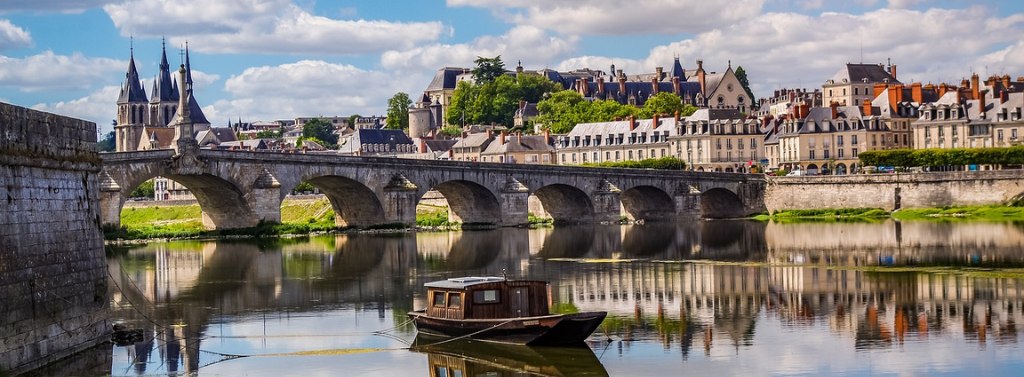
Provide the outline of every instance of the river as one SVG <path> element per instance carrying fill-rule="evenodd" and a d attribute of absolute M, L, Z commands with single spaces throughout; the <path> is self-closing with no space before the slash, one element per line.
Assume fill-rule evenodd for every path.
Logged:
<path fill-rule="evenodd" d="M 276 240 L 174 241 L 109 251 L 111 312 L 115 323 L 138 330 L 109 347 L 93 350 L 41 373 L 84 375 L 196 374 L 200 376 L 507 376 L 824 375 L 1017 375 L 1024 366 L 1018 323 L 1024 321 L 1024 263 L 1024 226 L 1007 223 L 966 223 L 896 222 L 889 220 L 875 223 L 821 223 L 781 224 L 746 221 L 708 221 L 692 223 L 384 234 L 352 234 Z M 458 342 L 411 352 L 408 347 L 416 336 L 404 313 L 425 306 L 424 282 L 472 274 L 549 280 L 552 306 L 564 310 L 607 310 L 610 316 L 582 350 L 508 347 Z"/>

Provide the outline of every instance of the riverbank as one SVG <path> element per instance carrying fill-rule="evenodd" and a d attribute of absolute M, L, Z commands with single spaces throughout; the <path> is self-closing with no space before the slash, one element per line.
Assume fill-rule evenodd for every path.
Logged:
<path fill-rule="evenodd" d="M 901 221 L 982 221 L 993 222 L 1024 221 L 1024 207 L 1020 206 L 970 206 L 960 207 L 903 209 L 891 212 L 878 208 L 827 209 L 797 210 L 778 211 L 771 214 L 763 214 L 753 217 L 757 221 L 772 221 L 780 223 L 801 222 L 842 222 L 846 221 L 863 222 L 879 221 L 890 218 Z"/>

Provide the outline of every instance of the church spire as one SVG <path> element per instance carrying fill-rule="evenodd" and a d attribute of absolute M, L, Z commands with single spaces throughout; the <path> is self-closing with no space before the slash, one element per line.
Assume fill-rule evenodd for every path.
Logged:
<path fill-rule="evenodd" d="M 184 64 L 186 76 L 185 79 L 185 83 L 187 90 L 191 95 L 193 88 L 193 81 L 191 71 L 189 54 L 188 43 L 186 40 L 185 47 L 185 62 Z"/>
<path fill-rule="evenodd" d="M 150 98 L 152 103 L 169 102 L 177 102 L 179 97 L 172 79 L 170 68 L 167 58 L 166 51 L 166 39 L 162 40 L 162 55 L 158 74 L 154 82 Z"/>
<path fill-rule="evenodd" d="M 122 85 L 117 104 L 123 104 L 143 102 L 148 102 L 145 91 L 142 87 L 137 68 L 134 59 L 134 49 L 132 44 L 130 51 L 130 59 L 128 69 L 126 73 L 125 80 Z"/>

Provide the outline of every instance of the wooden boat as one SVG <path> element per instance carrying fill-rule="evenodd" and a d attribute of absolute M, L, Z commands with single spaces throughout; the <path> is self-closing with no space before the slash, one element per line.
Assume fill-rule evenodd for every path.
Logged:
<path fill-rule="evenodd" d="M 607 312 L 593 312 L 569 314 L 553 314 L 549 313 L 548 282 L 525 280 L 509 280 L 499 277 L 464 277 L 426 283 L 428 309 L 407 313 L 420 333 L 433 336 L 467 338 L 496 342 L 532 345 L 582 345 L 584 340 L 593 333 L 606 316 Z"/>

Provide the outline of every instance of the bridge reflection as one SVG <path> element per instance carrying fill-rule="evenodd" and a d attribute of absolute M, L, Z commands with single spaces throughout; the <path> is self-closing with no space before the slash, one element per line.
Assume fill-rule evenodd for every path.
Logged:
<path fill-rule="evenodd" d="M 451 276 L 504 275 L 551 281 L 553 301 L 583 310 L 608 310 L 613 318 L 602 327 L 612 336 L 624 340 L 620 347 L 654 341 L 688 355 L 695 348 L 705 353 L 734 352 L 753 343 L 760 323 L 772 323 L 785 328 L 824 328 L 832 336 L 849 339 L 856 349 L 892 347 L 909 340 L 956 336 L 968 342 L 1018 342 L 1024 287 L 1022 280 L 980 276 L 862 270 L 863 266 L 908 263 L 967 267 L 981 265 L 1022 266 L 1022 231 L 1014 225 L 991 224 L 963 229 L 937 224 L 779 225 L 742 221 L 634 226 L 571 226 L 548 229 L 505 228 L 487 231 L 342 235 L 271 242 L 175 242 L 154 244 L 113 253 L 110 260 L 115 317 L 144 330 L 144 341 L 125 348 L 137 373 L 162 363 L 167 371 L 195 372 L 202 365 L 219 359 L 200 352 L 210 326 L 246 316 L 340 309 L 365 311 L 403 323 L 405 311 L 425 306 L 422 283 Z M 944 247 L 936 238 L 955 244 Z M 411 337 L 411 328 L 401 333 Z"/>

